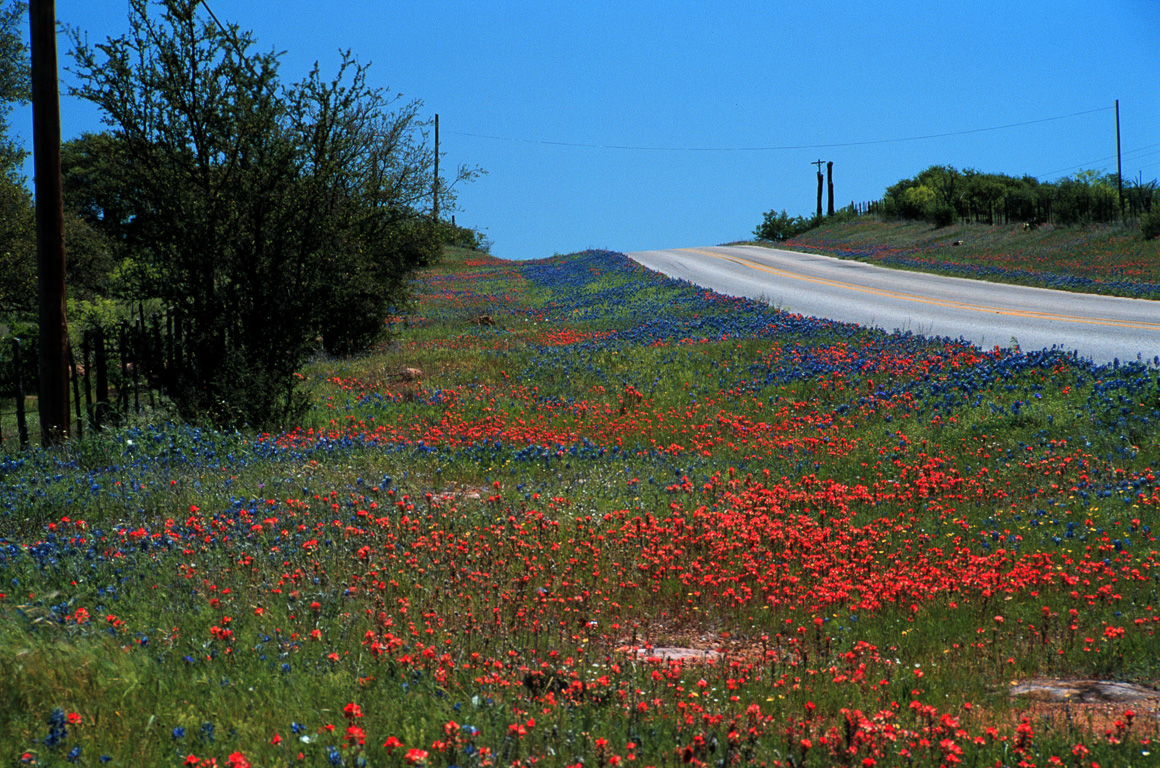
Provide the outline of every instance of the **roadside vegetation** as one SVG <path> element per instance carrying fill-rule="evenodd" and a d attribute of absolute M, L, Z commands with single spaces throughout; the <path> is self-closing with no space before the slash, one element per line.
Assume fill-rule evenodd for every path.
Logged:
<path fill-rule="evenodd" d="M 415 285 L 416 311 L 394 321 L 395 338 L 364 357 L 315 359 L 299 372 L 310 405 L 294 428 L 268 432 L 221 432 L 147 417 L 54 450 L 16 451 L 6 423 L 0 486 L 0 761 L 44 765 L 626 765 L 1140 765 L 1155 755 L 1160 607 L 1156 466 L 1160 389 L 1156 368 L 1138 364 L 1096 367 L 1061 352 L 1006 352 L 804 318 L 651 274 L 618 253 L 590 252 L 520 264 L 457 248 Z M 1065 679 L 1133 683 L 1134 702 L 1028 700 L 1017 685 Z"/>
<path fill-rule="evenodd" d="M 1127 181 L 1121 197 L 1115 176 L 1086 171 L 1053 183 L 1041 183 L 1030 177 L 1017 178 L 934 165 L 916 176 L 888 187 L 882 200 L 862 207 L 841 209 L 828 216 L 806 218 L 771 209 L 752 233 L 759 243 L 777 243 L 780 247 L 866 261 L 890 267 L 1072 291 L 1155 299 L 1160 298 L 1160 195 L 1156 181 Z"/>

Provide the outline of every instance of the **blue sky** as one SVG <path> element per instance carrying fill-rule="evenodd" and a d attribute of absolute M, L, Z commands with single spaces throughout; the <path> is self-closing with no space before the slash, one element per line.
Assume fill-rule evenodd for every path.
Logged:
<path fill-rule="evenodd" d="M 371 67 L 372 83 L 424 103 L 423 115 L 439 114 L 444 167 L 478 165 L 488 174 L 459 190 L 457 222 L 485 231 L 500 258 L 538 258 L 592 247 L 626 251 L 716 244 L 748 238 L 766 209 L 812 214 L 816 187 L 814 159 L 832 160 L 837 204 L 877 199 L 886 187 L 935 163 L 1052 180 L 1086 167 L 1115 172 L 1115 100 L 1119 98 L 1125 178 L 1160 178 L 1160 0 L 916 2 L 652 2 L 458 2 L 454 0 L 207 0 L 217 17 L 254 31 L 261 50 L 282 50 L 282 79 L 296 81 L 318 60 L 324 73 L 335 71 L 339 49 L 348 48 Z M 126 0 L 56 0 L 58 21 L 81 28 L 92 42 L 127 31 Z M 62 137 L 101 128 L 99 113 L 90 105 L 62 95 Z M 22 139 L 31 137 L 30 120 L 18 109 L 11 121 Z M 60 65 L 68 67 L 67 41 L 61 37 Z"/>

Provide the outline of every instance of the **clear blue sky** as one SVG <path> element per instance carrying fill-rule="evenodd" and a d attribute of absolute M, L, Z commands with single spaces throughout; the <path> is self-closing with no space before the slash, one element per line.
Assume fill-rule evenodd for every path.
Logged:
<path fill-rule="evenodd" d="M 1128 0 L 816 2 L 648 1 L 598 2 L 409 0 L 207 0 L 215 15 L 256 33 L 260 49 L 285 51 L 280 72 L 287 83 L 301 78 L 315 60 L 332 73 L 344 47 L 370 63 L 373 83 L 422 102 L 426 117 L 439 113 L 444 166 L 479 165 L 488 174 L 459 191 L 458 223 L 484 230 L 500 258 L 536 258 L 594 247 L 624 251 L 717 244 L 747 238 L 769 208 L 812 214 L 816 185 L 814 159 L 833 160 L 837 205 L 879 198 L 886 186 L 936 163 L 1050 180 L 1088 168 L 1115 172 L 1115 100 L 1119 98 L 1125 178 L 1160 176 L 1160 0 Z M 56 0 L 58 21 L 87 31 L 90 42 L 127 31 L 126 1 Z M 91 105 L 63 96 L 62 137 L 100 129 L 100 116 Z M 12 115 L 14 127 L 25 140 L 32 132 L 23 110 Z M 61 36 L 60 64 L 68 66 L 67 41 Z"/>

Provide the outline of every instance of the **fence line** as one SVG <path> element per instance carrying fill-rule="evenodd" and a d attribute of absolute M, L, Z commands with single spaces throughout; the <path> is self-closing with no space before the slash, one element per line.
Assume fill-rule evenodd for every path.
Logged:
<path fill-rule="evenodd" d="M 80 332 L 79 350 L 69 344 L 69 370 L 73 404 L 72 435 L 82 440 L 86 431 L 95 432 L 119 423 L 130 414 L 140 414 L 143 409 L 141 388 L 145 389 L 149 408 L 156 408 L 161 395 L 176 383 L 181 368 L 183 339 L 181 318 L 171 311 L 148 312 L 140 303 L 130 317 L 111 330 L 98 324 L 87 327 Z M 8 376 L 0 376 L 0 398 L 15 400 L 16 436 L 6 435 L 0 418 L 0 446 L 15 438 L 20 449 L 30 443 L 25 402 L 27 393 L 38 391 L 37 346 L 13 337 L 10 361 L 5 361 L 0 349 L 0 371 L 7 369 Z"/>
<path fill-rule="evenodd" d="M 1068 202 L 1068 211 L 1061 216 L 1053 199 L 1045 197 L 1032 199 L 1018 196 L 1006 195 L 987 202 L 961 201 L 955 206 L 955 216 L 964 224 L 970 223 L 991 225 L 1032 224 L 1054 224 L 1071 225 L 1087 221 L 1108 224 L 1117 222 L 1121 218 L 1118 200 L 1081 195 Z M 1149 201 L 1141 196 L 1124 192 L 1124 219 L 1131 222 L 1150 210 Z M 885 214 L 884 199 L 863 202 L 851 202 L 848 209 L 858 216 Z"/>

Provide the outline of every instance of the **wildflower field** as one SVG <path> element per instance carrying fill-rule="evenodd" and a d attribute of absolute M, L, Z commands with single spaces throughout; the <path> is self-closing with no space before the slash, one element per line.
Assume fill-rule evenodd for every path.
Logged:
<path fill-rule="evenodd" d="M 830 766 L 1144 766 L 1160 761 L 1158 701 L 1059 704 L 1011 696 L 1012 683 L 1041 679 L 1114 680 L 1154 687 L 1160 678 L 1160 557 L 1157 542 L 1160 379 L 1144 362 L 1097 367 L 1064 353 L 993 350 L 791 315 L 749 300 L 728 298 L 645 271 L 621 254 L 591 251 L 528 263 L 460 253 L 423 277 L 416 315 L 396 321 L 398 341 L 363 359 L 316 362 L 301 373 L 314 403 L 307 422 L 283 434 L 226 434 L 165 422 L 116 429 L 58 452 L 36 450 L 0 455 L 0 764 L 152 766 Z"/>

